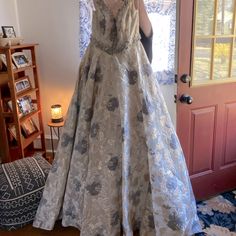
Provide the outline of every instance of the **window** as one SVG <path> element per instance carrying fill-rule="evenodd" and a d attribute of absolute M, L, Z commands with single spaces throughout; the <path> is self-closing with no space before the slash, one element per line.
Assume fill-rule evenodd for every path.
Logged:
<path fill-rule="evenodd" d="M 213 83 L 220 83 L 236 81 L 236 8 L 236 0 L 195 0 L 195 10 L 193 37 L 192 75 L 192 85 L 199 85 Z"/>

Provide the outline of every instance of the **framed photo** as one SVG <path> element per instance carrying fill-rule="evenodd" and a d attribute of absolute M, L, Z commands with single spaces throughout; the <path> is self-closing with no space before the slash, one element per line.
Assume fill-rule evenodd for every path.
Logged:
<path fill-rule="evenodd" d="M 31 89 L 31 85 L 30 80 L 28 76 L 24 76 L 26 77 L 22 77 L 21 80 L 16 81 L 15 83 L 15 87 L 16 93 L 20 93 L 27 90 Z"/>
<path fill-rule="evenodd" d="M 6 38 L 15 38 L 16 36 L 16 34 L 13 26 L 2 26 L 3 37 Z"/>
<path fill-rule="evenodd" d="M 33 134 L 33 133 L 38 132 L 38 129 L 36 125 L 32 119 L 30 118 L 28 119 L 21 124 L 21 125 L 24 135 L 26 138 Z"/>
<path fill-rule="evenodd" d="M 30 63 L 26 56 L 23 52 L 15 52 L 17 53 L 13 53 L 12 56 L 13 61 L 16 67 L 19 68 L 27 66 L 31 65 L 30 64 Z"/>
<path fill-rule="evenodd" d="M 10 99 L 8 102 L 7 100 L 7 105 L 11 112 L 12 110 L 13 112 L 13 107 L 12 102 Z M 19 108 L 17 103 L 17 112 L 20 119 L 23 115 L 23 113 L 19 111 Z"/>
<path fill-rule="evenodd" d="M 5 65 L 6 69 L 7 67 L 6 55 L 4 54 L 0 54 L 0 61 Z M 12 62 L 12 65 L 13 69 L 16 69 L 16 67 Z"/>
<path fill-rule="evenodd" d="M 18 99 L 17 102 L 19 109 L 19 113 L 23 113 L 21 114 L 26 115 L 34 111 L 35 111 L 35 107 L 32 101 L 31 96 L 27 96 L 29 95 L 25 96 L 21 98 Z"/>

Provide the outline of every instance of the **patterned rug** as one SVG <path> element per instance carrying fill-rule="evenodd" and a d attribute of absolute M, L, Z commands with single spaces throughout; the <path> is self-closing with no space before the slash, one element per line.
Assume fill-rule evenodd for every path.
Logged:
<path fill-rule="evenodd" d="M 236 189 L 235 191 L 224 193 L 215 197 L 209 199 L 205 201 L 198 202 L 197 207 L 199 217 L 203 228 L 205 233 L 210 236 L 236 236 Z"/>

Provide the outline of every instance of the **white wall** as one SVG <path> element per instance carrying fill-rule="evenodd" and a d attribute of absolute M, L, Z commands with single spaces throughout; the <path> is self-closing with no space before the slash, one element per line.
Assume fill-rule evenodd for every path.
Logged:
<path fill-rule="evenodd" d="M 14 28 L 16 32 L 17 35 L 21 34 L 20 33 L 18 18 L 18 16 L 15 2 L 17 1 L 15 0 L 0 0 L 0 26 L 14 26 Z M 0 31 L 1 33 L 1 29 Z"/>
<path fill-rule="evenodd" d="M 37 51 L 37 55 L 41 86 L 41 91 L 43 114 L 44 122 L 46 125 L 50 118 L 50 106 L 53 104 L 58 103 L 62 104 L 63 112 L 65 114 L 77 79 L 79 64 L 79 1 L 71 0 L 18 0 L 17 3 L 21 32 L 26 42 L 39 43 Z M 45 133 L 49 133 L 48 128 L 47 128 Z"/>

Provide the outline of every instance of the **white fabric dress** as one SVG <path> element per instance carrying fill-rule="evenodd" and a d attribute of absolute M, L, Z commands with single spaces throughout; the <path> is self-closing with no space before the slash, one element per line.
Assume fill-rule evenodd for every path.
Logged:
<path fill-rule="evenodd" d="M 103 0 L 94 0 L 95 8 L 93 15 L 93 26 L 91 42 L 81 63 L 79 78 L 70 105 L 55 159 L 47 181 L 34 223 L 35 227 L 51 230 L 57 218 L 62 218 L 63 225 L 77 227 L 81 232 L 80 236 L 132 236 L 134 231 L 138 230 L 140 236 L 170 236 L 191 235 L 201 231 L 196 211 L 195 202 L 182 150 L 159 87 L 139 38 L 139 23 L 138 12 L 135 8 L 133 0 L 124 0 L 115 18 Z"/>

